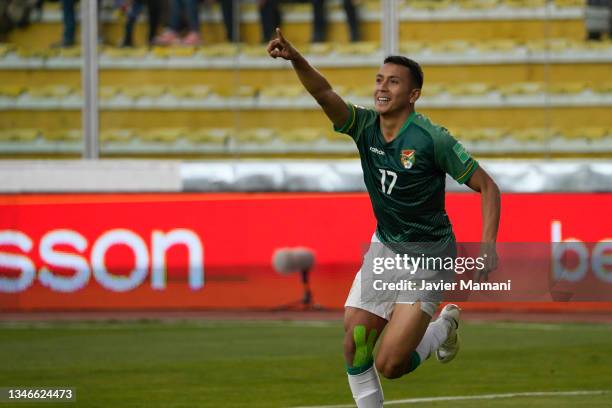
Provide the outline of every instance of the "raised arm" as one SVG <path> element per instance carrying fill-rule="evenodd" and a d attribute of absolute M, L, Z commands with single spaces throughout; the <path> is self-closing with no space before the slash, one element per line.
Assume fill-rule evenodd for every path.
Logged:
<path fill-rule="evenodd" d="M 485 269 L 477 274 L 476 278 L 479 282 L 482 279 L 487 280 L 487 274 L 497 268 L 497 259 L 496 244 L 500 215 L 501 202 L 500 195 L 500 190 L 494 181 L 480 166 L 472 175 L 466 184 L 473 190 L 481 194 L 482 227 L 481 248 L 481 256 L 486 255 L 485 262 Z"/>
<path fill-rule="evenodd" d="M 284 38 L 279 28 L 275 29 L 278 37 L 270 41 L 267 47 L 267 51 L 271 57 L 276 58 L 280 57 L 287 60 L 290 60 L 297 75 L 304 87 L 315 99 L 335 126 L 339 127 L 343 126 L 348 119 L 349 115 L 349 111 L 346 104 L 340 96 L 334 91 L 329 83 L 324 76 L 320 73 L 293 47 L 291 43 Z"/>

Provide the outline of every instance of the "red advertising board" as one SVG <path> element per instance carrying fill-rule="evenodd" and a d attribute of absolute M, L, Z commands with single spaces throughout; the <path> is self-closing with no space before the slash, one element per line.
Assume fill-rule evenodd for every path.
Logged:
<path fill-rule="evenodd" d="M 315 302 L 330 308 L 341 308 L 355 273 L 360 266 L 364 247 L 370 240 L 375 223 L 367 194 L 241 194 L 0 195 L 0 310 L 184 309 L 215 308 L 232 309 L 273 308 L 301 298 L 302 288 L 298 275 L 280 275 L 271 267 L 271 258 L 276 248 L 302 246 L 311 248 L 316 253 L 316 263 L 310 275 Z M 499 242 L 548 242 L 572 239 L 588 242 L 612 240 L 612 194 L 503 194 Z M 447 195 L 446 205 L 459 241 L 474 242 L 480 239 L 480 199 L 478 194 L 454 193 Z M 584 308 L 612 310 L 611 303 L 584 303 L 559 306 L 541 305 L 541 308 Z M 471 305 L 475 308 L 492 307 L 485 305 Z"/>

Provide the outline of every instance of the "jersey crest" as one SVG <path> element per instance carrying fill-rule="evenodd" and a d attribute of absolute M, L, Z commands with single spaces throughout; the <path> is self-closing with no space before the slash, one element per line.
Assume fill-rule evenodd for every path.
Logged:
<path fill-rule="evenodd" d="M 409 169 L 413 167 L 414 166 L 416 157 L 415 156 L 415 150 L 410 150 L 406 149 L 401 151 L 400 160 L 404 168 Z"/>

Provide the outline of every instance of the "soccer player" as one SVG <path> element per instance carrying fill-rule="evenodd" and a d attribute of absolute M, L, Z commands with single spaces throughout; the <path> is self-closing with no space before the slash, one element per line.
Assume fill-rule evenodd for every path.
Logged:
<path fill-rule="evenodd" d="M 446 173 L 481 194 L 482 216 L 482 242 L 480 251 L 485 261 L 485 268 L 476 273 L 476 280 L 487 279 L 487 274 L 497 267 L 496 241 L 500 210 L 500 193 L 495 183 L 462 146 L 446 130 L 415 111 L 415 104 L 421 93 L 423 73 L 418 63 L 403 56 L 388 56 L 378 71 L 373 92 L 375 109 L 371 110 L 345 102 L 332 88 L 328 82 L 283 36 L 277 27 L 277 37 L 269 42 L 267 50 L 271 57 L 290 60 L 303 86 L 313 96 L 334 125 L 334 129 L 353 138 L 359 151 L 365 181 L 378 225 L 366 258 L 379 253 L 392 253 L 393 244 L 409 242 L 428 242 L 454 248 L 455 238 L 444 207 L 445 179 Z M 413 371 L 433 353 L 442 364 L 451 361 L 460 349 L 457 333 L 459 322 L 459 307 L 451 304 L 446 306 L 435 321 L 431 321 L 439 302 L 417 300 L 409 302 L 363 299 L 362 274 L 370 272 L 368 263 L 364 262 L 354 281 L 345 306 L 345 325 L 344 352 L 349 384 L 358 408 L 381 408 L 384 398 L 377 371 L 389 379 L 398 378 Z M 372 350 L 385 328 L 375 360 Z"/>

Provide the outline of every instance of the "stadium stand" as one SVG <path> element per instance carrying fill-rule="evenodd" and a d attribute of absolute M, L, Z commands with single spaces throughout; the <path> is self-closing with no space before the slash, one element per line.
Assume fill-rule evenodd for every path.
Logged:
<path fill-rule="evenodd" d="M 612 83 L 609 79 L 612 56 L 611 40 L 585 42 L 584 4 L 577 0 L 440 0 L 398 1 L 400 52 L 423 63 L 425 71 L 425 85 L 418 109 L 451 129 L 478 156 L 522 155 L 522 143 L 530 143 L 525 155 L 612 155 L 611 127 Z M 270 59 L 259 41 L 259 23 L 254 2 L 247 2 L 241 9 L 241 44 L 226 44 L 219 5 L 201 11 L 202 31 L 206 43 L 201 47 L 142 47 L 147 27 L 144 21 L 137 22 L 134 38 L 137 48 L 100 47 L 100 99 L 102 155 L 146 155 L 166 152 L 170 155 L 228 155 L 309 154 L 314 156 L 355 153 L 342 135 L 333 135 L 325 117 L 301 87 L 287 63 Z M 45 156 L 79 151 L 80 110 L 83 102 L 80 92 L 80 48 L 50 49 L 49 44 L 61 34 L 61 13 L 52 4 L 45 8 L 41 20 L 22 30 L 14 30 L 0 47 L 0 142 L 2 157 Z M 349 43 L 340 1 L 329 1 L 329 43 L 309 44 L 311 13 L 307 5 L 288 5 L 284 11 L 284 32 L 322 70 L 339 93 L 355 104 L 371 105 L 373 74 L 383 57 L 380 42 L 380 1 L 361 1 L 362 42 Z M 123 16 L 104 9 L 102 19 L 109 43 L 120 43 Z M 574 143 L 572 150 L 563 145 L 569 141 Z"/>

